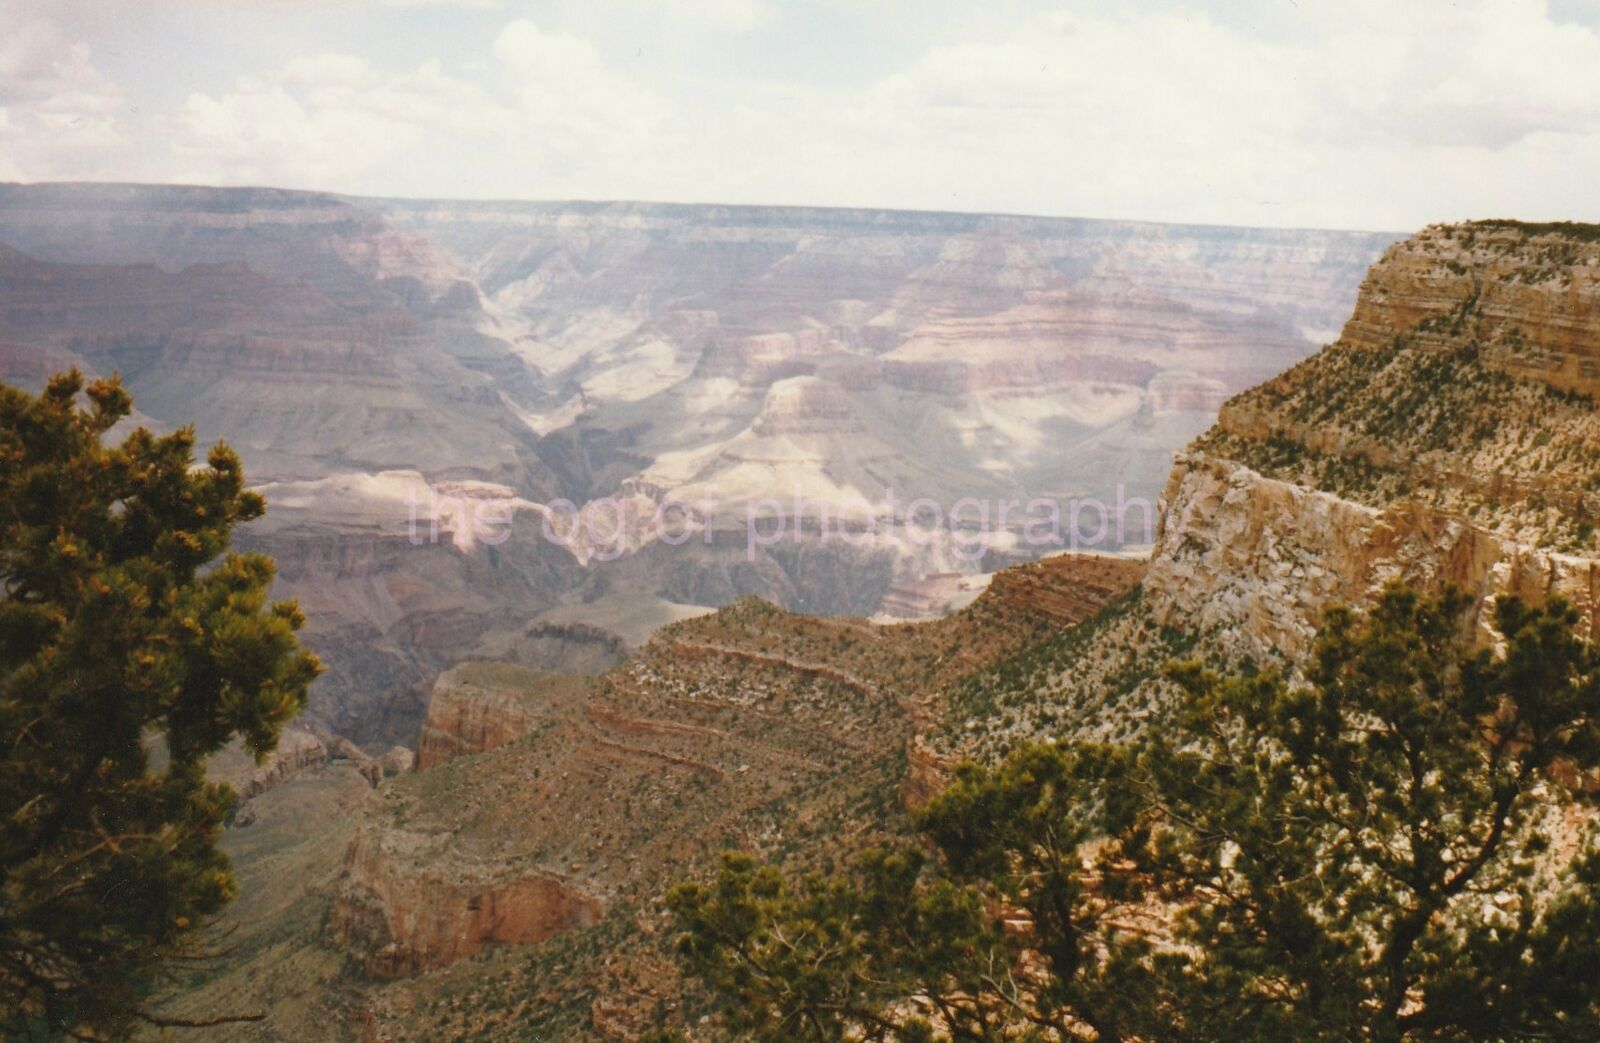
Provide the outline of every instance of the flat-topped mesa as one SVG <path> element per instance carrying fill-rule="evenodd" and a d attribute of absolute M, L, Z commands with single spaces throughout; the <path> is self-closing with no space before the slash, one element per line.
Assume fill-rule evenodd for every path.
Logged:
<path fill-rule="evenodd" d="M 756 334 L 721 331 L 709 336 L 694 373 L 701 379 L 731 379 L 748 388 L 764 388 L 776 380 L 812 373 L 819 358 L 839 354 L 840 348 L 821 329 L 805 329 L 794 332 Z"/>
<path fill-rule="evenodd" d="M 1588 633 L 1600 637 L 1600 404 L 1600 226 L 1486 222 L 1430 228 L 1388 251 L 1371 270 L 1343 336 L 1319 354 L 1227 402 L 1216 427 L 1180 456 L 1164 496 L 1168 506 L 1144 590 L 1156 620 L 1220 635 L 1257 653 L 1297 655 L 1307 650 L 1322 612 L 1333 603 L 1361 604 L 1386 583 L 1397 579 L 1434 591 L 1453 585 L 1476 597 L 1483 637 L 1494 598 L 1512 593 L 1534 600 L 1560 594 L 1578 607 Z"/>
<path fill-rule="evenodd" d="M 751 433 L 761 436 L 846 435 L 865 435 L 866 428 L 849 398 L 837 385 L 808 376 L 798 376 L 775 382 L 769 387 L 760 412 L 751 425 Z"/>
<path fill-rule="evenodd" d="M 995 574 L 984 596 L 985 602 L 1001 611 L 1067 628 L 1089 619 L 1108 604 L 1138 585 L 1148 565 L 1142 558 L 1074 552 L 1006 569 Z"/>

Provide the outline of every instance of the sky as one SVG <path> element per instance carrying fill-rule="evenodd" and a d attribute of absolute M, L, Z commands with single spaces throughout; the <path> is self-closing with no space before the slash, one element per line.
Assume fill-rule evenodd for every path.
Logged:
<path fill-rule="evenodd" d="M 0 0 L 0 181 L 89 180 L 280 186 L 379 196 L 523 199 L 619 199 L 903 208 L 1404 231 L 1435 221 L 1489 216 L 1600 221 L 1600 0 L 1143 0 L 1113 4 L 970 0 Z"/>

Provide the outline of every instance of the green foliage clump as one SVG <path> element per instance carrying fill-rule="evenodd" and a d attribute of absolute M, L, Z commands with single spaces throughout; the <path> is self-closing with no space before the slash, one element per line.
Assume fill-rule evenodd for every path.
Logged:
<path fill-rule="evenodd" d="M 1484 219 L 1470 222 L 1464 226 L 1471 235 L 1471 230 L 1513 230 L 1527 236 L 1556 236 L 1579 242 L 1600 242 L 1600 224 L 1567 221 L 1547 222 L 1530 222 L 1512 219 Z"/>
<path fill-rule="evenodd" d="M 131 399 L 114 378 L 87 385 L 76 372 L 55 377 L 39 397 L 0 384 L 0 745 L 0 1037 L 122 1039 L 141 1025 L 163 1023 L 141 1007 L 161 968 L 234 893 L 233 879 L 216 842 L 234 799 L 228 787 L 206 782 L 205 759 L 236 736 L 259 757 L 275 748 L 280 728 L 302 708 L 319 665 L 296 641 L 303 617 L 292 602 L 267 603 L 274 564 L 259 554 L 224 554 L 234 525 L 262 515 L 263 499 L 247 489 L 236 454 L 220 443 L 196 469 L 191 429 L 158 438 L 141 428 L 113 448 L 101 439 L 131 408 Z"/>
<path fill-rule="evenodd" d="M 1141 757 L 1153 815 L 1148 835 L 1124 834 L 1118 845 L 1178 907 L 1177 938 L 1199 953 L 1184 964 L 1180 989 L 1211 991 L 1222 1019 L 1248 1019 L 1258 1039 L 1434 1039 L 1591 1038 L 1600 1024 L 1600 999 L 1575 986 L 1573 963 L 1600 959 L 1600 909 L 1588 884 L 1597 867 L 1587 852 L 1560 861 L 1550 850 L 1554 818 L 1582 796 L 1563 783 L 1600 765 L 1600 658 L 1575 632 L 1577 614 L 1557 601 L 1535 610 L 1508 598 L 1495 614 L 1508 648 L 1499 658 L 1464 647 L 1460 598 L 1429 600 L 1391 589 L 1364 620 L 1344 611 L 1331 612 L 1319 640 L 1308 687 L 1291 687 L 1275 676 L 1223 679 L 1187 666 L 1176 673 L 1187 694 L 1183 720 L 1168 734 L 1156 736 Z"/>
<path fill-rule="evenodd" d="M 729 855 L 713 885 L 683 884 L 671 894 L 686 969 L 723 999 L 722 1024 L 743 1040 L 933 1040 L 1434 1040 L 1593 1039 L 1600 1035 L 1600 996 L 1592 986 L 1600 950 L 1600 857 L 1591 834 L 1557 845 L 1557 823 L 1588 794 L 1580 780 L 1600 766 L 1600 652 L 1575 635 L 1576 613 L 1557 600 L 1537 609 L 1507 598 L 1494 611 L 1504 651 L 1474 651 L 1466 637 L 1464 600 L 1453 595 L 1433 601 L 1394 587 L 1364 616 L 1336 610 L 1327 617 L 1304 685 L 1270 672 L 1222 677 L 1191 664 L 1171 668 L 1183 698 L 1172 717 L 1135 745 L 1026 745 L 993 769 L 970 765 L 918 817 L 929 850 L 871 851 L 851 873 L 793 885 L 742 855 Z"/>

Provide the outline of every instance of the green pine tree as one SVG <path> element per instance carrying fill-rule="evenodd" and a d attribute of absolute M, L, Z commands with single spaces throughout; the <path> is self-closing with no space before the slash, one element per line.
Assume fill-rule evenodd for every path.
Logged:
<path fill-rule="evenodd" d="M 937 1038 L 978 1041 L 1591 1040 L 1600 1037 L 1600 858 L 1587 806 L 1600 760 L 1600 654 L 1576 634 L 1577 614 L 1557 600 L 1536 609 L 1506 598 L 1494 610 L 1502 651 L 1473 651 L 1463 601 L 1389 589 L 1368 614 L 1329 613 L 1304 684 L 1266 673 L 1222 678 L 1191 664 L 1171 670 L 1184 695 L 1171 718 L 1134 747 L 1030 745 L 991 769 L 970 765 L 918 818 L 934 855 L 871 853 L 850 874 L 789 886 L 776 871 L 731 854 L 713 885 L 684 884 L 671 893 L 686 970 L 707 985 L 735 1039 L 909 1042 Z"/>
<path fill-rule="evenodd" d="M 262 555 L 225 553 L 233 526 L 262 515 L 264 500 L 247 490 L 236 454 L 221 443 L 195 468 L 192 429 L 157 438 L 141 428 L 113 447 L 102 438 L 131 408 L 131 399 L 114 378 L 87 385 L 74 372 L 53 378 L 39 397 L 0 384 L 0 874 L 0 1035 L 7 1039 L 118 1039 L 162 1021 L 142 1007 L 163 965 L 233 896 L 234 882 L 217 842 L 234 797 L 226 786 L 206 782 L 205 759 L 235 737 L 259 757 L 274 749 L 281 727 L 301 709 L 320 666 L 296 641 L 302 618 L 293 602 L 267 602 L 274 564 Z"/>
<path fill-rule="evenodd" d="M 1504 653 L 1473 652 L 1465 639 L 1463 599 L 1432 600 L 1391 588 L 1364 618 L 1342 610 L 1330 613 L 1317 644 L 1308 685 L 1292 687 L 1275 675 L 1224 680 L 1190 665 L 1173 671 L 1187 694 L 1177 723 L 1153 739 L 1141 757 L 1148 829 L 1123 831 L 1119 854 L 1131 858 L 1178 908 L 1176 939 L 1194 951 L 1178 980 L 1189 1022 L 1202 1038 L 1219 1033 L 1238 1040 L 1600 1039 L 1600 910 L 1593 885 L 1599 871 L 1588 814 L 1590 777 L 1600 766 L 1600 656 L 1577 635 L 1578 615 L 1558 599 L 1534 609 L 1513 598 L 1500 601 L 1494 614 Z"/>

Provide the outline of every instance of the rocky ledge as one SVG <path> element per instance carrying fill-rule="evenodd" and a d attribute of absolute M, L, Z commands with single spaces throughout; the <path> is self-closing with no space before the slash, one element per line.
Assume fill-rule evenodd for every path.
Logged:
<path fill-rule="evenodd" d="M 1600 559 L 1530 545 L 1495 533 L 1460 516 L 1408 500 L 1380 508 L 1263 475 L 1234 461 L 1191 453 L 1179 460 L 1168 488 L 1170 511 L 1143 588 L 1158 622 L 1212 633 L 1254 655 L 1299 657 L 1309 650 L 1319 620 L 1330 605 L 1360 605 L 1393 580 L 1436 593 L 1452 586 L 1474 597 L 1480 631 L 1487 637 L 1492 602 L 1501 595 L 1516 595 L 1535 602 L 1560 594 L 1578 607 L 1590 636 L 1600 639 Z"/>
<path fill-rule="evenodd" d="M 360 832 L 346 854 L 342 880 L 329 914 L 328 929 L 333 938 L 357 959 L 366 975 L 381 978 L 402 977 L 451 964 L 475 954 L 492 944 L 535 944 L 565 930 L 593 926 L 604 910 L 603 902 L 552 872 L 509 873 L 504 866 L 474 865 L 450 854 L 448 835 L 371 829 Z"/>
<path fill-rule="evenodd" d="M 508 663 L 469 662 L 445 672 L 436 680 L 417 747 L 416 770 L 427 770 L 454 758 L 495 749 L 527 733 L 538 721 L 548 718 L 553 705 L 566 702 L 593 684 L 586 678 L 542 673 Z"/>

